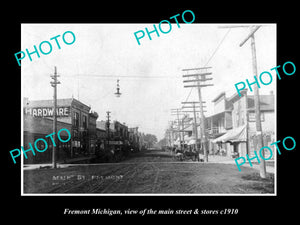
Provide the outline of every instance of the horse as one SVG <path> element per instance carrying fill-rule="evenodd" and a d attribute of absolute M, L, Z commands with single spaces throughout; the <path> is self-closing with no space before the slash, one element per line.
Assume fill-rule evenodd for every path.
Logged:
<path fill-rule="evenodd" d="M 199 153 L 196 151 L 184 151 L 183 154 L 184 159 L 190 159 L 190 158 L 194 161 L 200 161 Z"/>
<path fill-rule="evenodd" d="M 179 149 L 175 148 L 174 150 L 173 148 L 173 151 L 175 159 L 182 161 L 183 161 L 184 157 L 183 151 Z"/>

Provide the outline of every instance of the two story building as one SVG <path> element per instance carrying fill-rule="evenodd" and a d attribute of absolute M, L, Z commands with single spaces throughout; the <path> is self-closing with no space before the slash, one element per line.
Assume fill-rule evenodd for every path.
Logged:
<path fill-rule="evenodd" d="M 64 99 L 57 99 L 57 108 L 56 112 L 57 116 L 58 131 L 60 126 L 68 128 L 71 134 L 71 139 L 68 145 L 64 147 L 66 153 L 65 156 L 70 158 L 82 155 L 87 155 L 94 154 L 95 149 L 96 121 L 98 115 L 94 112 L 90 112 L 90 107 L 83 103 L 73 98 L 68 98 Z M 26 97 L 23 102 L 24 104 L 24 145 L 33 141 L 31 134 L 39 134 L 44 135 L 45 132 L 51 132 L 46 134 L 47 135 L 51 133 L 53 121 L 53 100 L 30 100 Z M 45 131 L 41 133 L 40 126 Z"/>
<path fill-rule="evenodd" d="M 25 165 L 26 164 L 44 163 L 48 163 L 52 162 L 52 155 L 53 143 L 50 138 L 44 138 L 46 136 L 53 133 L 53 120 L 47 118 L 39 117 L 35 117 L 25 114 L 23 117 L 23 146 L 25 150 L 30 148 L 29 142 L 32 146 L 37 139 L 42 138 L 47 142 L 48 147 L 46 151 L 41 153 L 38 152 L 37 151 L 35 157 L 31 151 L 26 153 L 28 159 L 24 160 Z M 62 161 L 66 159 L 71 158 L 71 141 L 65 143 L 58 141 L 54 144 L 56 144 L 56 160 Z M 72 124 L 59 121 L 57 123 L 57 131 L 63 128 L 67 129 L 71 132 L 72 128 Z M 43 142 L 37 142 L 37 149 L 44 149 L 45 147 Z M 62 139 L 66 139 L 69 137 L 62 137 Z"/>
<path fill-rule="evenodd" d="M 89 120 L 88 129 L 88 133 L 89 143 L 90 151 L 89 149 L 90 154 L 95 154 L 97 141 L 97 128 L 96 123 L 98 116 L 97 112 L 93 111 L 90 111 L 89 113 L 88 122 Z"/>
<path fill-rule="evenodd" d="M 206 134 L 209 140 L 209 153 L 212 154 L 218 154 L 227 155 L 230 149 L 230 144 L 225 142 L 215 142 L 214 140 L 219 137 L 223 135 L 233 128 L 232 122 L 232 113 L 233 105 L 231 101 L 227 98 L 225 92 L 222 92 L 211 101 L 214 103 L 214 114 L 206 118 L 206 126 L 207 124 Z"/>
<path fill-rule="evenodd" d="M 107 121 L 106 121 L 100 120 L 102 121 L 96 121 L 97 131 L 97 142 L 98 150 L 103 150 L 107 149 L 114 150 L 118 150 L 116 149 L 122 150 L 128 147 L 129 145 L 129 130 L 127 126 L 123 123 L 121 123 L 118 121 L 112 121 L 109 125 L 109 131 L 108 133 Z"/>
<path fill-rule="evenodd" d="M 227 131 L 226 133 L 219 137 L 213 140 L 214 143 L 230 143 L 230 151 L 228 156 L 236 155 L 245 157 L 247 153 L 250 156 L 254 156 L 254 151 L 260 151 L 257 149 L 256 126 L 255 116 L 254 101 L 254 95 L 247 95 L 247 89 L 241 91 L 241 97 L 236 93 L 228 99 L 232 104 L 233 107 L 231 112 L 232 118 L 232 129 Z M 275 99 L 272 91 L 269 95 L 260 95 L 260 108 L 262 128 L 264 146 L 269 146 L 270 143 L 274 142 L 275 136 L 275 111 L 274 107 Z M 270 153 L 266 151 L 266 155 Z"/>

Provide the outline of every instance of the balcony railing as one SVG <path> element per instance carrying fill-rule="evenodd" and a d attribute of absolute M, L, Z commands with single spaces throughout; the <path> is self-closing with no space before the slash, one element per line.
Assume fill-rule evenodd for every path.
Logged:
<path fill-rule="evenodd" d="M 213 127 L 211 128 L 207 128 L 206 130 L 208 134 L 215 134 L 219 133 L 219 128 L 217 127 Z"/>
<path fill-rule="evenodd" d="M 222 127 L 210 127 L 212 128 L 207 128 L 206 130 L 208 134 L 212 135 L 221 133 L 225 133 L 226 131 L 226 129 Z"/>

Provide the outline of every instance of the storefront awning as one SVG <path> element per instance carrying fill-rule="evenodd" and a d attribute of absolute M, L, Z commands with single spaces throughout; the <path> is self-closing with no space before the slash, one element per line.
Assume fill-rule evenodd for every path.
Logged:
<path fill-rule="evenodd" d="M 196 144 L 196 140 L 195 139 L 191 139 L 187 144 L 187 145 L 191 145 Z"/>
<path fill-rule="evenodd" d="M 246 129 L 246 125 L 239 127 L 229 130 L 228 132 L 221 136 L 217 138 L 212 141 L 213 143 L 222 142 L 245 142 L 247 140 Z"/>
<path fill-rule="evenodd" d="M 196 144 L 196 140 L 194 135 L 190 136 L 186 135 L 184 138 L 185 142 L 185 144 L 190 145 Z"/>
<path fill-rule="evenodd" d="M 179 137 L 178 139 L 174 141 L 174 145 L 180 145 L 180 142 Z"/>

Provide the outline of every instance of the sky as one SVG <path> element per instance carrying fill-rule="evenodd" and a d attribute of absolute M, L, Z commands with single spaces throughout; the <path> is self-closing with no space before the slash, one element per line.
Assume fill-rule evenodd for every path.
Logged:
<path fill-rule="evenodd" d="M 152 41 L 146 36 L 140 40 L 141 46 L 137 42 L 133 33 L 140 30 L 153 29 L 153 24 L 21 24 L 21 51 L 34 51 L 34 45 L 38 48 L 42 41 L 49 41 L 52 45 L 52 52 L 47 55 L 40 54 L 40 58 L 35 54 L 31 55 L 32 61 L 26 56 L 22 61 L 21 71 L 22 79 L 22 98 L 27 97 L 31 100 L 53 99 L 53 89 L 50 84 L 55 65 L 59 75 L 58 98 L 69 98 L 74 97 L 89 106 L 100 115 L 98 120 L 106 120 L 106 111 L 111 111 L 111 119 L 126 123 L 130 127 L 138 126 L 141 132 L 154 134 L 159 139 L 163 138 L 165 130 L 168 126 L 168 122 L 175 119 L 171 114 L 171 109 L 182 107 L 181 101 L 194 101 L 198 99 L 196 88 L 184 88 L 182 74 L 188 74 L 181 69 L 210 66 L 213 80 L 208 82 L 215 86 L 202 88 L 202 97 L 207 106 L 206 116 L 213 114 L 213 105 L 211 100 L 224 91 L 227 98 L 237 93 L 234 84 L 246 80 L 253 81 L 252 60 L 250 41 L 247 41 L 242 47 L 238 46 L 246 37 L 250 31 L 250 27 L 232 28 L 219 28 L 227 24 L 186 24 L 182 22 L 179 29 L 173 22 L 171 31 L 166 34 L 160 33 L 159 38 L 155 33 L 151 33 Z M 257 68 L 258 74 L 264 71 L 270 71 L 275 79 L 275 72 L 269 70 L 276 66 L 276 24 L 264 24 L 255 34 L 255 39 L 257 58 Z M 67 31 L 72 31 L 75 35 L 76 39 L 74 43 L 66 46 L 61 37 Z M 272 89 L 276 95 L 276 78 L 271 84 L 260 88 L 260 94 L 269 94 Z M 121 97 L 117 98 L 114 94 L 116 91 L 117 79 L 119 79 Z M 57 48 L 55 41 L 49 39 L 61 34 L 58 39 L 61 49 Z M 72 37 L 66 34 L 66 40 L 71 41 Z M 47 52 L 47 46 L 43 44 L 43 49 Z"/>

